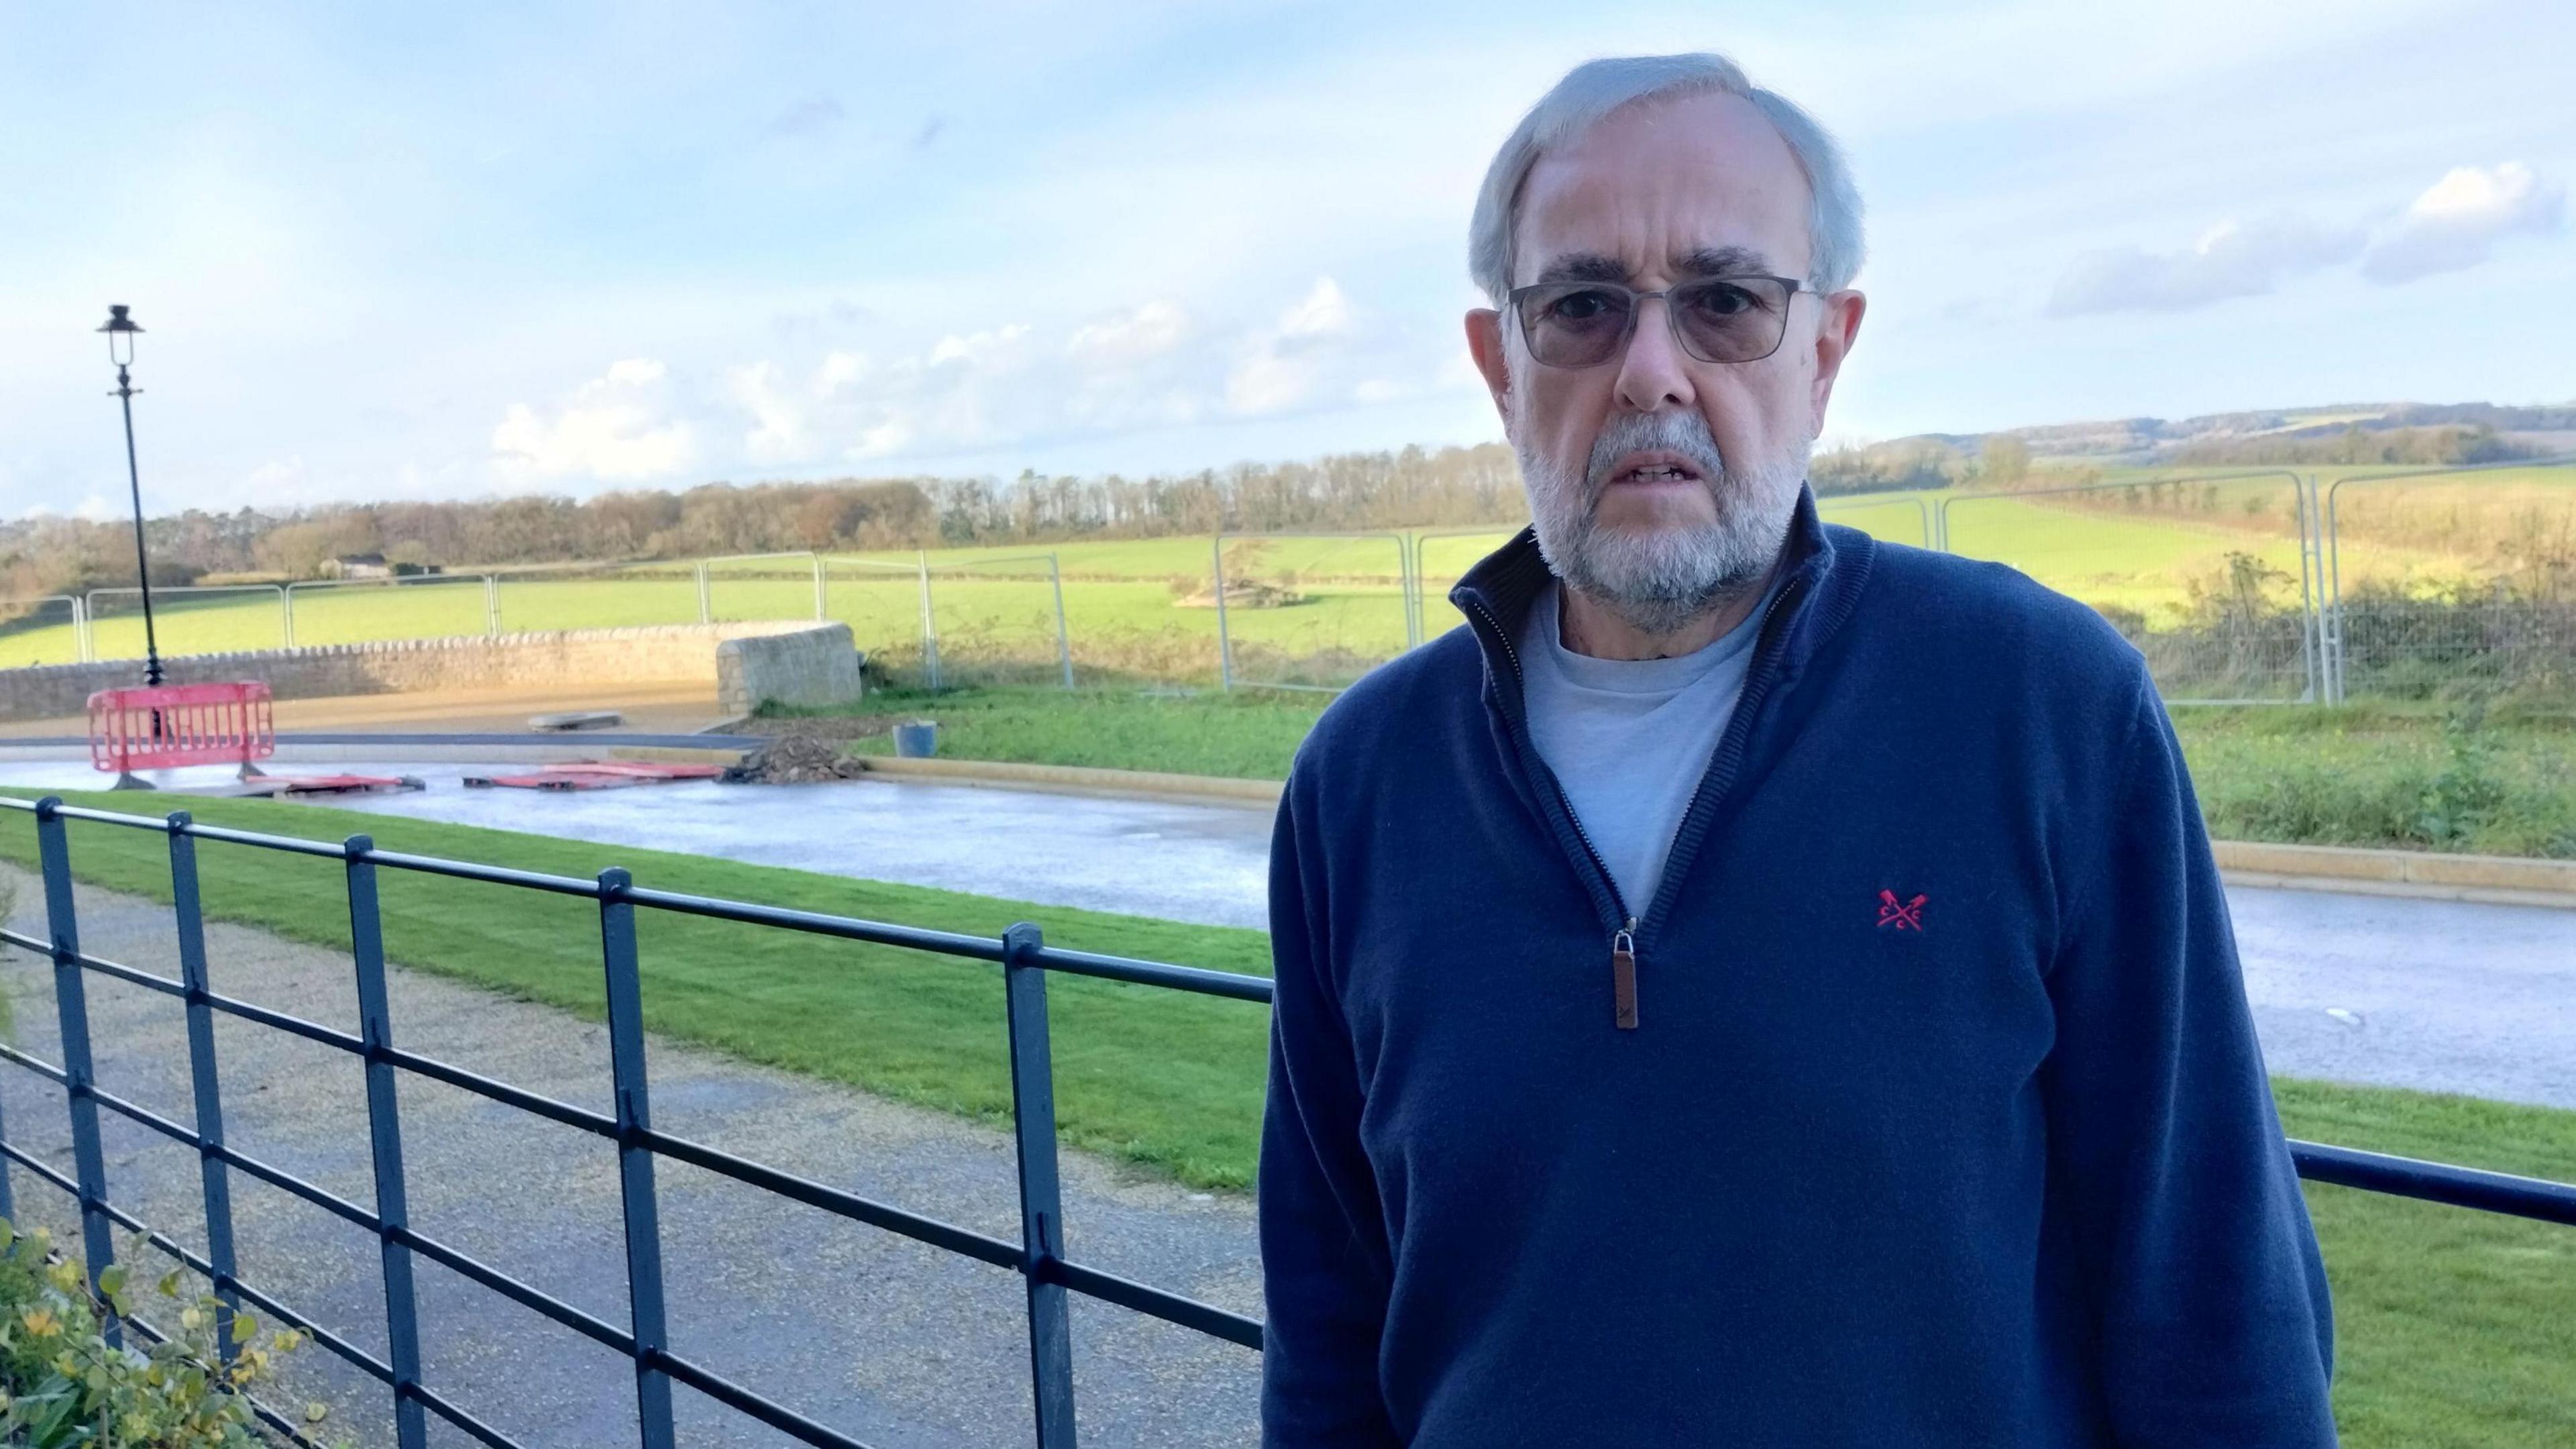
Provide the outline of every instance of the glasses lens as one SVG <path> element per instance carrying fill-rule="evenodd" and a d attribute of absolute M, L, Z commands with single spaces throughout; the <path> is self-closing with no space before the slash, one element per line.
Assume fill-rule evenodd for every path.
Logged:
<path fill-rule="evenodd" d="M 1542 364 L 1561 367 L 1584 367 L 1604 363 L 1616 352 L 1627 333 L 1634 303 L 1627 290 L 1587 282 L 1532 289 L 1519 303 L 1525 337 L 1534 358 Z"/>
<path fill-rule="evenodd" d="M 1793 289 L 1771 278 L 1745 277 L 1698 281 L 1675 288 L 1669 298 L 1677 328 L 1686 349 L 1701 360 L 1716 363 L 1755 361 L 1775 351 L 1785 335 L 1786 314 Z"/>

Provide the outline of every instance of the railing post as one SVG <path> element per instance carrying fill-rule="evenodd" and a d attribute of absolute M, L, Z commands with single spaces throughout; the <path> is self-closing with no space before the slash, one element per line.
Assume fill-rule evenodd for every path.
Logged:
<path fill-rule="evenodd" d="M 54 969 L 64 1075 L 82 1220 L 84 1253 L 93 1295 L 105 1299 L 98 1289 L 100 1274 L 113 1263 L 112 1225 L 104 1210 L 107 1193 L 96 1103 L 92 1095 L 94 1076 L 72 878 L 60 797 L 46 796 L 36 806 L 37 829 Z M 121 1333 L 111 1315 L 105 1330 L 111 1345 L 121 1342 Z"/>
<path fill-rule="evenodd" d="M 1052 552 L 1048 554 L 1057 628 L 1057 638 L 1063 686 L 1069 691 L 1075 688 L 1075 677 L 1069 649 L 1069 638 L 1058 554 Z"/>
<path fill-rule="evenodd" d="M 668 1344 L 653 1154 L 642 1138 L 650 1127 L 645 1045 L 640 1002 L 640 975 L 632 904 L 623 898 L 632 878 L 627 870 L 614 868 L 600 872 L 600 912 L 625 1240 L 642 1449 L 672 1449 L 675 1442 L 670 1380 L 653 1360 Z"/>
<path fill-rule="evenodd" d="M 824 558 L 817 552 L 812 557 L 813 595 L 813 617 L 817 622 L 824 621 L 827 616 L 827 585 Z"/>
<path fill-rule="evenodd" d="M 385 1055 L 393 1046 L 375 866 L 366 857 L 374 848 L 370 837 L 356 834 L 343 844 L 363 1050 L 390 1359 L 394 1382 L 396 1437 L 400 1449 L 426 1449 L 424 1407 L 415 1395 L 420 1381 L 419 1337 L 411 1249 L 397 1238 L 407 1226 L 407 1199 L 401 1150 L 395 1070 Z"/>
<path fill-rule="evenodd" d="M 1023 922 L 1003 933 L 1008 1034 L 1022 1219 L 1023 1255 L 1038 1449 L 1074 1449 L 1076 1442 L 1067 1291 L 1052 1273 L 1065 1254 L 1044 969 L 1030 959 L 1043 945 L 1039 927 Z"/>
<path fill-rule="evenodd" d="M 502 615 L 497 576 L 486 573 L 482 578 L 484 589 L 487 619 L 487 638 L 499 638 L 503 631 Z"/>
<path fill-rule="evenodd" d="M 1230 691 L 1232 682 L 1230 647 L 1222 554 L 1223 534 L 1218 534 L 1212 542 L 1212 583 L 1217 617 L 1221 691 Z"/>
<path fill-rule="evenodd" d="M 231 1319 L 239 1304 L 233 1283 L 237 1272 L 227 1170 L 221 1156 L 223 1129 L 218 1074 L 196 857 L 188 812 L 179 810 L 167 816 L 174 916 L 184 995 L 209 1262 L 213 1276 L 213 1289 L 222 1306 L 217 1309 L 217 1342 L 222 1359 L 229 1364 L 237 1350 L 231 1336 Z"/>
<path fill-rule="evenodd" d="M 694 570 L 699 624 L 705 625 L 713 622 L 712 616 L 709 571 L 705 560 L 696 561 Z"/>

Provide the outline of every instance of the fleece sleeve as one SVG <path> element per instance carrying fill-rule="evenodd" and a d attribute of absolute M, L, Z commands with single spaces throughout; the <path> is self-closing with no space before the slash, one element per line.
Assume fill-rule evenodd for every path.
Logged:
<path fill-rule="evenodd" d="M 2336 1443 L 2328 1397 L 2333 1329 L 2319 1250 L 2275 1112 L 2247 1004 L 2225 897 L 2184 763 L 2160 699 L 2142 678 L 2128 732 L 2124 777 L 2082 855 L 2096 864 L 2072 880 L 2050 985 L 2059 1030 L 2044 1076 L 2052 1153 L 2052 1209 L 2065 1212 L 2094 1319 L 2093 1347 L 2116 1441 L 2127 1449 L 2303 1449 Z"/>
<path fill-rule="evenodd" d="M 1311 845 L 1312 820 L 1300 820 L 1300 782 L 1293 779 L 1283 798 L 1272 847 L 1270 897 L 1275 989 L 1268 1088 L 1257 1188 L 1267 1314 L 1261 1404 L 1264 1444 L 1272 1449 L 1363 1449 L 1401 1444 L 1385 1409 L 1376 1366 L 1391 1280 L 1382 1214 L 1359 1134 L 1363 1098 L 1352 1043 L 1322 952 L 1320 874 L 1300 852 Z"/>

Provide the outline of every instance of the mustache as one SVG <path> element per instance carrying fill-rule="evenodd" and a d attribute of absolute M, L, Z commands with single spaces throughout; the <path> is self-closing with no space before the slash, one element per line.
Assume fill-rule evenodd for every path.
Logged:
<path fill-rule="evenodd" d="M 1705 486 L 1714 491 L 1727 481 L 1727 468 L 1704 418 L 1695 413 L 1626 414 L 1609 420 L 1597 436 L 1586 463 L 1586 491 L 1596 503 L 1608 483 L 1611 471 L 1621 457 L 1640 451 L 1669 451 L 1685 457 L 1697 469 Z"/>

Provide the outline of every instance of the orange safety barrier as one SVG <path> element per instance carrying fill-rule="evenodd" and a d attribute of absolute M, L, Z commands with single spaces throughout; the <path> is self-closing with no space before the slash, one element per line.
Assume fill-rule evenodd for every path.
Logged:
<path fill-rule="evenodd" d="M 249 681 L 101 690 L 88 699 L 89 732 L 95 768 L 125 775 L 134 770 L 218 763 L 239 763 L 245 776 L 257 773 L 252 762 L 273 756 L 275 743 L 270 686 L 265 682 Z"/>

